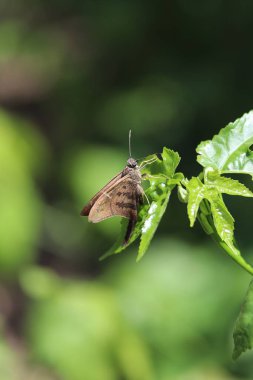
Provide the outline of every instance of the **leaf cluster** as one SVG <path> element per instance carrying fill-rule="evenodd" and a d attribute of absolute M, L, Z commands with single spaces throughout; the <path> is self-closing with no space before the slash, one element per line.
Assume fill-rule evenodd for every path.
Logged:
<path fill-rule="evenodd" d="M 179 153 L 164 147 L 160 157 L 153 155 L 146 157 L 140 164 L 143 168 L 142 172 L 146 197 L 148 201 L 141 205 L 138 214 L 138 220 L 127 246 L 123 243 L 128 221 L 122 218 L 121 234 L 115 244 L 102 258 L 106 257 L 112 254 L 121 252 L 139 238 L 137 261 L 141 259 L 147 250 L 168 204 L 172 190 L 177 187 L 179 200 L 187 204 L 187 211 L 191 228 L 198 221 L 206 233 L 212 237 L 224 251 L 243 268 L 253 276 L 253 268 L 242 256 L 234 236 L 234 227 L 235 221 L 228 209 L 223 199 L 223 194 L 253 198 L 253 192 L 239 181 L 230 177 L 234 174 L 247 174 L 253 178 L 253 152 L 250 148 L 253 143 L 253 111 L 251 111 L 234 122 L 230 123 L 210 140 L 202 142 L 197 147 L 197 161 L 203 168 L 199 175 L 188 180 L 182 173 L 176 171 L 180 158 Z M 253 340 L 253 305 L 252 298 L 253 288 L 252 282 L 236 325 L 234 335 L 235 347 L 233 357 L 237 358 L 244 350 L 251 348 Z M 149 161 L 151 165 L 146 165 Z"/>
<path fill-rule="evenodd" d="M 223 200 L 223 194 L 247 197 L 253 197 L 253 193 L 242 183 L 227 176 L 233 174 L 249 174 L 253 177 L 253 152 L 249 149 L 253 142 L 253 111 L 252 111 L 224 127 L 212 140 L 205 141 L 199 144 L 196 150 L 198 154 L 197 161 L 202 165 L 203 169 L 198 176 L 188 179 L 181 173 L 175 171 L 180 161 L 180 157 L 178 153 L 165 147 L 160 156 L 152 155 L 144 158 L 140 163 L 140 167 L 144 166 L 142 173 L 145 184 L 144 189 L 148 201 L 141 205 L 138 214 L 138 220 L 128 244 L 124 246 L 123 242 L 128 222 L 122 218 L 122 228 L 119 238 L 112 248 L 103 257 L 116 253 L 120 253 L 138 238 L 140 238 L 137 260 L 141 259 L 146 252 L 168 204 L 172 190 L 177 186 L 179 199 L 187 204 L 187 211 L 191 228 L 197 219 L 206 233 L 212 237 L 234 260 L 251 274 L 253 274 L 253 267 L 244 260 L 236 243 L 234 235 L 234 219 Z M 144 164 L 151 161 L 150 165 Z"/>

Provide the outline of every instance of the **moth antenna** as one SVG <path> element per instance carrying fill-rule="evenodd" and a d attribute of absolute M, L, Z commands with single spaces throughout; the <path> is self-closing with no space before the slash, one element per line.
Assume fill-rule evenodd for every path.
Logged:
<path fill-rule="evenodd" d="M 158 157 L 154 157 L 148 160 L 142 161 L 141 166 L 140 164 L 140 169 L 142 169 L 146 166 L 153 163 L 158 160 Z"/>
<path fill-rule="evenodd" d="M 160 159 L 162 159 L 157 156 L 161 156 L 160 155 L 159 153 L 154 153 L 154 156 L 156 156 L 156 158 L 153 159 L 155 160 Z M 136 158 L 136 161 L 139 161 L 146 157 L 147 156 L 142 156 L 144 157 L 140 157 Z M 150 159 L 150 160 L 154 160 L 152 159 L 154 158 Z"/>
<path fill-rule="evenodd" d="M 131 128 L 129 131 L 129 157 L 131 158 L 132 157 L 131 152 Z"/>

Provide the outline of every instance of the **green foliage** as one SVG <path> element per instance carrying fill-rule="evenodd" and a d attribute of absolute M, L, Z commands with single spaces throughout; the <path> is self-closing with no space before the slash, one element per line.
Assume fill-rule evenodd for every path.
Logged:
<path fill-rule="evenodd" d="M 245 262 L 236 246 L 234 239 L 234 219 L 228 210 L 222 198 L 222 192 L 231 195 L 238 195 L 246 197 L 252 197 L 253 193 L 245 186 L 237 181 L 230 178 L 225 178 L 220 176 L 217 171 L 212 170 L 212 168 L 207 168 L 204 172 L 204 182 L 203 184 L 199 177 L 193 177 L 190 181 L 183 180 L 188 193 L 188 200 L 187 209 L 191 227 L 193 226 L 197 217 L 205 231 L 215 239 L 229 254 L 232 258 L 244 268 L 252 274 L 253 270 L 249 264 Z"/>
<path fill-rule="evenodd" d="M 146 157 L 140 164 L 140 168 L 144 163 L 145 167 L 142 171 L 143 178 L 148 180 L 149 184 L 145 190 L 145 194 L 148 200 L 144 204 L 140 206 L 138 213 L 138 219 L 128 244 L 123 244 L 124 237 L 126 232 L 128 221 L 123 220 L 121 233 L 116 243 L 102 258 L 107 257 L 114 253 L 119 253 L 121 252 L 138 238 L 141 239 L 138 252 L 137 261 L 141 259 L 147 250 L 157 228 L 166 209 L 170 196 L 171 192 L 176 185 L 179 184 L 183 177 L 181 173 L 175 173 L 175 172 L 180 160 L 179 154 L 164 147 L 161 158 L 156 157 L 155 155 Z M 148 161 L 155 159 L 155 162 L 148 165 Z"/>
<path fill-rule="evenodd" d="M 150 202 L 140 206 L 138 214 L 138 220 L 127 246 L 123 243 L 128 221 L 122 219 L 122 227 L 120 236 L 114 245 L 102 258 L 107 257 L 112 254 L 121 252 L 140 236 L 140 240 L 137 261 L 142 258 L 149 246 L 168 204 L 171 193 L 174 187 L 178 184 L 180 199 L 187 204 L 187 211 L 192 228 L 197 217 L 205 232 L 213 237 L 224 250 L 240 265 L 253 275 L 253 268 L 242 257 L 234 238 L 234 219 L 227 208 L 223 200 L 222 194 L 234 195 L 246 197 L 253 197 L 253 193 L 243 184 L 236 180 L 222 176 L 223 172 L 230 173 L 250 174 L 249 168 L 252 163 L 250 158 L 249 147 L 253 141 L 253 110 L 226 127 L 212 140 L 199 144 L 197 151 L 200 155 L 196 158 L 204 168 L 203 172 L 197 177 L 193 177 L 189 180 L 183 177 L 183 173 L 174 173 L 180 161 L 179 154 L 164 147 L 161 158 L 156 158 L 155 162 L 145 166 L 142 170 L 143 179 L 147 179 L 150 183 L 144 191 Z M 155 155 L 144 158 L 143 163 L 155 158 Z"/>
<path fill-rule="evenodd" d="M 252 153 L 249 148 L 253 142 L 253 110 L 221 130 L 219 134 L 209 141 L 200 144 L 197 149 L 198 155 L 197 160 L 204 168 L 203 172 L 197 177 L 193 177 L 189 180 L 180 173 L 174 173 L 180 161 L 178 153 L 164 148 L 160 158 L 142 170 L 143 178 L 148 178 L 149 184 L 145 191 L 150 202 L 141 206 L 138 215 L 138 220 L 127 246 L 133 243 L 140 236 L 140 243 L 138 252 L 137 261 L 141 259 L 145 253 L 167 207 L 171 192 L 177 184 L 179 189 L 179 198 L 187 204 L 187 211 L 192 228 L 197 218 L 205 232 L 213 238 L 238 264 L 253 275 L 253 268 L 241 255 L 234 238 L 234 220 L 223 200 L 222 194 L 234 195 L 245 197 L 253 197 L 253 193 L 243 184 L 236 180 L 222 176 L 223 173 L 253 174 L 251 170 L 253 162 Z M 234 336 L 235 342 L 234 358 L 238 357 L 241 352 L 251 347 L 251 332 L 253 324 L 250 296 L 249 292 L 242 312 L 238 320 Z M 120 237 L 110 251 L 106 253 L 103 258 L 115 253 L 122 252 L 126 247 L 123 242 L 128 222 L 123 220 Z M 143 162 L 147 162 L 156 156 L 145 157 Z M 247 329 L 243 327 L 247 322 Z"/>
<path fill-rule="evenodd" d="M 233 334 L 234 340 L 234 347 L 233 358 L 236 359 L 245 351 L 252 348 L 253 344 L 253 279 L 250 283 L 245 299 L 242 305 L 240 313 L 236 322 Z"/>
<path fill-rule="evenodd" d="M 209 167 L 216 169 L 221 173 L 231 173 L 248 174 L 253 177 L 253 152 L 249 149 L 253 142 L 253 110 L 232 123 L 230 123 L 224 128 L 212 139 L 201 143 L 197 148 L 197 153 L 199 153 L 197 160 L 204 168 Z"/>
<path fill-rule="evenodd" d="M 247 187 L 236 180 L 229 178 L 222 177 L 223 173 L 230 174 L 234 173 L 243 174 L 252 174 L 251 169 L 253 162 L 251 152 L 249 148 L 253 142 L 253 110 L 235 121 L 220 131 L 212 140 L 201 143 L 196 150 L 200 154 L 197 158 L 198 162 L 204 167 L 204 173 L 197 178 L 193 178 L 189 181 L 184 182 L 189 194 L 188 215 L 192 227 L 197 216 L 204 230 L 208 232 L 232 258 L 251 274 L 253 274 L 253 269 L 242 257 L 234 239 L 234 220 L 232 216 L 229 212 L 222 198 L 222 194 L 237 195 L 245 197 L 252 197 L 253 194 Z M 204 184 L 200 179 L 204 177 Z"/>
<path fill-rule="evenodd" d="M 187 210 L 190 221 L 190 225 L 191 227 L 194 225 L 198 212 L 201 201 L 204 199 L 205 193 L 205 189 L 202 183 L 199 178 L 193 177 L 188 183 L 187 181 L 188 199 Z"/>

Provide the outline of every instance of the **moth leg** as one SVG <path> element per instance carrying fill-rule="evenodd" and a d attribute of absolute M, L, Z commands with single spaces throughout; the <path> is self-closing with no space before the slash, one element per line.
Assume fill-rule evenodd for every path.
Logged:
<path fill-rule="evenodd" d="M 150 206 L 150 202 L 147 195 L 146 194 L 144 190 L 143 193 L 143 194 L 145 197 L 149 206 Z M 143 196 L 142 198 L 142 204 L 143 202 Z"/>
<path fill-rule="evenodd" d="M 148 180 L 149 178 L 153 179 L 151 178 L 158 179 L 169 179 L 169 177 L 163 174 L 156 176 L 148 174 L 144 174 L 143 177 L 144 179 Z"/>

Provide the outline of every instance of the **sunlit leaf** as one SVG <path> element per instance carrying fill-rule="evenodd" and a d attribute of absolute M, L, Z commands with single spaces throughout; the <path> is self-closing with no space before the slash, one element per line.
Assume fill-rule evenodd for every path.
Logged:
<path fill-rule="evenodd" d="M 225 193 L 231 195 L 235 195 L 247 197 L 253 197 L 253 193 L 243 184 L 236 180 L 230 178 L 220 177 L 215 180 L 206 184 L 209 186 L 215 187 L 220 193 Z"/>
<path fill-rule="evenodd" d="M 207 175 L 205 181 L 205 186 L 214 188 L 221 193 L 225 193 L 230 195 L 234 195 L 248 197 L 253 197 L 253 193 L 243 184 L 236 180 L 229 178 L 223 177 L 218 174 L 214 177 Z"/>
<path fill-rule="evenodd" d="M 194 177 L 189 181 L 184 181 L 188 194 L 188 213 L 191 227 L 194 223 L 196 218 L 197 217 L 204 231 L 214 239 L 219 245 L 223 249 L 242 267 L 252 274 L 253 274 L 253 267 L 245 261 L 235 243 L 234 234 L 234 220 L 222 199 L 221 192 L 214 186 L 210 185 L 208 179 L 204 185 L 199 178 Z M 239 183 L 239 189 L 247 193 L 248 189 Z M 235 187 L 238 183 L 232 181 L 232 182 Z M 223 190 L 226 190 L 226 186 L 224 185 Z M 224 183 L 222 178 L 220 183 Z M 225 184 L 227 184 L 226 178 L 225 180 Z"/>
<path fill-rule="evenodd" d="M 229 124 L 224 128 L 220 130 L 219 134 L 214 136 L 212 140 L 205 141 L 199 144 L 196 150 L 199 155 L 197 157 L 198 162 L 204 167 L 211 167 L 220 171 L 220 173 L 229 172 L 246 174 L 250 174 L 253 178 L 253 153 L 250 149 L 250 147 L 253 143 L 253 111 L 248 112 L 250 113 L 245 114 L 234 122 Z"/>
<path fill-rule="evenodd" d="M 194 225 L 197 215 L 199 208 L 199 206 L 204 197 L 205 193 L 205 187 L 202 183 L 197 177 L 193 177 L 188 183 L 187 185 L 188 195 L 188 202 L 187 206 L 188 216 L 190 221 L 190 225 L 191 227 Z"/>
<path fill-rule="evenodd" d="M 148 193 L 153 200 L 153 201 L 148 210 L 141 231 L 141 240 L 138 251 L 137 262 L 141 259 L 147 250 L 156 230 L 167 207 L 171 192 L 176 185 L 179 184 L 183 177 L 182 173 L 178 173 L 174 175 L 176 168 L 180 162 L 180 158 L 177 152 L 164 148 L 162 155 L 162 162 L 159 164 L 162 164 L 160 176 L 163 173 L 166 177 L 159 178 L 159 172 L 156 178 L 152 178 L 152 173 L 150 173 L 151 178 L 150 181 L 150 186 L 148 189 Z"/>
<path fill-rule="evenodd" d="M 167 207 L 171 192 L 176 184 L 171 182 L 170 180 L 166 180 L 165 182 L 161 182 L 158 186 L 161 191 L 161 195 L 158 198 L 156 202 L 153 202 L 148 210 L 146 218 L 142 228 L 141 235 L 141 240 L 138 253 L 137 262 L 141 259 L 147 250 L 156 230 Z M 181 178 L 178 178 L 178 183 L 180 182 Z"/>
<path fill-rule="evenodd" d="M 234 220 L 220 196 L 218 192 L 213 192 L 208 194 L 208 199 L 211 206 L 211 210 L 216 230 L 222 240 L 225 241 L 228 246 L 233 250 L 235 254 L 239 255 L 240 253 L 234 246 L 233 242 L 234 238 Z"/>
<path fill-rule="evenodd" d="M 197 148 L 197 160 L 205 169 L 203 174 L 201 173 L 199 177 L 204 179 L 202 191 L 196 186 L 196 191 L 199 197 L 206 198 L 208 202 L 202 202 L 198 203 L 194 196 L 193 188 L 191 189 L 190 202 L 188 205 L 188 212 L 191 226 L 196 218 L 196 213 L 194 207 L 201 209 L 197 215 L 202 226 L 232 258 L 250 273 L 253 274 L 253 269 L 242 257 L 236 245 L 234 237 L 234 220 L 223 201 L 222 197 L 222 193 L 233 195 L 248 197 L 253 197 L 253 193 L 244 185 L 238 181 L 230 178 L 223 177 L 220 175 L 229 173 L 250 174 L 253 178 L 253 152 L 249 149 L 253 143 L 253 111 L 251 111 L 234 122 L 229 124 L 210 140 L 202 142 Z M 204 205 L 210 210 L 205 213 L 202 209 Z"/>
<path fill-rule="evenodd" d="M 233 359 L 237 359 L 241 354 L 247 350 L 252 348 L 253 344 L 253 279 L 250 283 L 246 296 L 242 305 L 240 313 L 236 322 L 235 328 L 233 333 L 234 343 Z"/>

